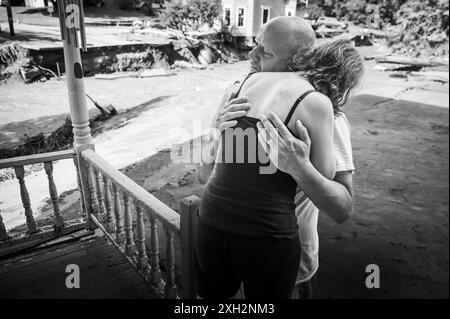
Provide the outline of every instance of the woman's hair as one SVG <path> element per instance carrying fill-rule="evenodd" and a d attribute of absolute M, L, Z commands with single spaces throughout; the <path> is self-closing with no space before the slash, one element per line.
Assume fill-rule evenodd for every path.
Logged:
<path fill-rule="evenodd" d="M 347 40 L 338 40 L 325 44 L 308 50 L 302 49 L 296 54 L 289 65 L 291 71 L 298 72 L 305 76 L 317 91 L 327 96 L 332 102 L 335 114 L 340 113 L 340 107 L 347 102 L 352 92 L 358 85 L 363 75 L 364 71 L 363 61 L 361 56 L 351 42 Z"/>

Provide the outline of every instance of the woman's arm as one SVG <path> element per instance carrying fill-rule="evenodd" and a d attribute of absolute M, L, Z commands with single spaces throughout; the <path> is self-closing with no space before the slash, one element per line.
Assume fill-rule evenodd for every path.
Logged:
<path fill-rule="evenodd" d="M 298 133 L 300 146 L 295 167 L 293 177 L 304 192 L 311 200 L 319 210 L 339 224 L 344 222 L 353 214 L 354 204 L 353 175 L 351 171 L 345 171 L 337 172 L 333 180 L 327 178 L 318 171 L 311 161 L 312 142 L 308 130 L 301 122 L 297 122 L 295 131 Z"/>
<path fill-rule="evenodd" d="M 294 178 L 305 193 L 320 211 L 332 219 L 339 224 L 344 222 L 350 217 L 353 212 L 354 206 L 353 177 L 352 172 L 338 172 L 334 180 L 330 180 L 326 178 L 311 164 L 307 164 L 298 170 L 298 174 Z"/>

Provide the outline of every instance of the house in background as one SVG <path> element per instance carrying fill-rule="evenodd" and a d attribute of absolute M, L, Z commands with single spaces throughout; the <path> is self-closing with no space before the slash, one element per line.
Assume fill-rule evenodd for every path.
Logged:
<path fill-rule="evenodd" d="M 44 0 L 25 0 L 25 5 L 26 7 L 41 8 L 41 7 L 44 8 L 45 6 Z"/>
<path fill-rule="evenodd" d="M 223 27 L 228 33 L 228 41 L 235 39 L 243 40 L 247 46 L 253 46 L 255 38 L 259 32 L 262 26 L 273 18 L 280 16 L 295 16 L 297 11 L 297 0 L 222 0 L 223 11 Z M 299 1 L 307 6 L 308 0 Z"/>

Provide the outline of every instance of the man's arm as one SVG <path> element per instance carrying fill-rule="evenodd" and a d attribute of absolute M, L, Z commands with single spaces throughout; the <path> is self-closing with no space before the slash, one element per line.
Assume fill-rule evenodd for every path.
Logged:
<path fill-rule="evenodd" d="M 275 127 L 278 133 L 277 150 L 270 150 L 270 145 L 276 145 L 266 140 L 264 136 L 268 134 L 265 128 L 259 125 L 260 133 L 258 136 L 262 145 L 263 145 L 270 156 L 276 152 L 279 169 L 289 174 L 295 179 L 297 183 L 320 211 L 324 213 L 338 223 L 342 223 L 348 219 L 352 212 L 354 207 L 352 176 L 351 172 L 341 172 L 337 174 L 333 180 L 328 179 L 317 170 L 312 163 L 310 159 L 311 149 L 311 139 L 305 126 L 299 120 L 295 125 L 299 138 L 294 137 L 281 120 L 274 113 L 269 113 L 269 118 Z"/>

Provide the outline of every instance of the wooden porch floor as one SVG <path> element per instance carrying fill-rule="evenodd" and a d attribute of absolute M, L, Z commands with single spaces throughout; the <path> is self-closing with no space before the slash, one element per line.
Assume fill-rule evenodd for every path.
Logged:
<path fill-rule="evenodd" d="M 147 298 L 154 299 L 158 297 L 143 279 L 115 247 L 107 243 L 104 238 L 94 238 L 87 241 L 79 241 L 61 244 L 47 248 L 33 251 L 7 259 L 0 260 L 0 299 L 7 298 L 80 298 L 84 299 L 101 298 Z M 69 274 L 65 272 L 68 264 L 75 264 L 79 266 L 80 272 L 80 289 L 68 289 L 65 284 L 66 278 Z"/>

